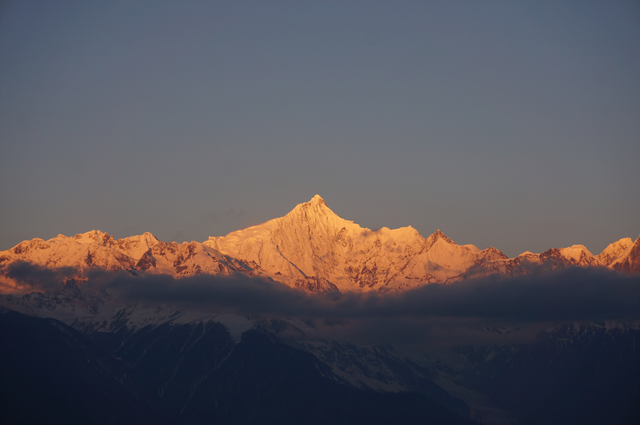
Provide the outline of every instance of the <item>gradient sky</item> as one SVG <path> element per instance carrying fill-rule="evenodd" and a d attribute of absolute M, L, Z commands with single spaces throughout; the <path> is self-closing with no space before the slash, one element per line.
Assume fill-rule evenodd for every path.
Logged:
<path fill-rule="evenodd" d="M 6 1 L 0 5 L 0 249 L 8 249 L 23 240 L 68 235 L 99 229 L 119 238 L 150 231 L 162 240 L 201 241 L 284 215 L 296 205 L 319 193 L 337 214 L 369 228 L 413 226 L 425 237 L 439 228 L 457 243 L 499 248 L 509 256 L 583 243 L 594 255 L 619 238 L 640 236 L 640 4 L 636 1 L 578 1 L 280 2 Z"/>

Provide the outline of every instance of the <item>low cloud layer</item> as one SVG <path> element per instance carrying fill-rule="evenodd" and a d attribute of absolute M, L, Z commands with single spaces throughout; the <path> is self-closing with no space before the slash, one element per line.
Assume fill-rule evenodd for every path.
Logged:
<path fill-rule="evenodd" d="M 430 284 L 398 294 L 358 293 L 338 293 L 308 294 L 276 282 L 244 275 L 220 276 L 200 275 L 176 279 L 167 275 L 133 276 L 123 272 L 116 273 L 100 271 L 90 272 L 88 281 L 82 285 L 83 290 L 106 290 L 126 301 L 153 305 L 159 303 L 181 308 L 193 308 L 242 314 L 267 314 L 279 316 L 325 319 L 328 324 L 360 319 L 423 318 L 481 319 L 522 322 L 622 319 L 640 319 L 640 276 L 622 274 L 603 268 L 567 268 L 558 271 L 532 274 L 518 277 L 487 277 L 462 281 L 446 285 Z M 73 269 L 48 269 L 26 263 L 17 263 L 9 266 L 4 275 L 37 290 L 54 290 L 73 274 Z"/>
<path fill-rule="evenodd" d="M 18 284 L 18 288 L 28 288 L 37 291 L 53 291 L 61 288 L 63 283 L 79 273 L 76 268 L 71 267 L 49 268 L 22 261 L 18 261 L 11 264 L 4 269 L 0 269 L 0 273 Z"/>

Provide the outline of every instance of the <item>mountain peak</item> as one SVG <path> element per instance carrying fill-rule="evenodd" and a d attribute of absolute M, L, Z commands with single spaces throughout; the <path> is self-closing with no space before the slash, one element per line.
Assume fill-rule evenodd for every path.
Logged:
<path fill-rule="evenodd" d="M 97 243 L 104 246 L 114 242 L 115 240 L 111 235 L 105 232 L 98 230 L 92 230 L 84 233 L 77 234 L 73 237 L 76 241 L 82 244 L 87 244 Z"/>
<path fill-rule="evenodd" d="M 451 244 L 456 245 L 454 241 L 453 241 L 449 238 L 439 229 L 434 233 L 432 234 L 425 240 L 426 249 L 430 248 L 440 239 L 449 244 Z"/>
<path fill-rule="evenodd" d="M 333 216 L 337 217 L 334 212 L 330 210 L 323 198 L 317 194 L 307 202 L 299 204 L 291 211 L 284 217 L 298 217 L 305 216 L 303 217 L 317 216 L 315 217 L 324 216 Z"/>
<path fill-rule="evenodd" d="M 624 257 L 614 262 L 613 267 L 614 269 L 630 273 L 640 273 L 640 235 L 635 241 L 631 247 L 626 250 L 623 255 Z"/>
<path fill-rule="evenodd" d="M 437 240 L 438 239 L 442 239 L 449 243 L 454 243 L 451 239 L 446 236 L 439 228 L 436 232 L 431 235 L 432 236 Z"/>
<path fill-rule="evenodd" d="M 316 194 L 311 200 L 306 203 L 315 204 L 319 204 L 326 205 L 326 203 L 322 197 L 320 195 Z"/>

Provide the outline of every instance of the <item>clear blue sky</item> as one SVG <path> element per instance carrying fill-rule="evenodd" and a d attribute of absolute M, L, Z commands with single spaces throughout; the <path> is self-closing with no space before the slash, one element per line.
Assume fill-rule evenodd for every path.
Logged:
<path fill-rule="evenodd" d="M 99 229 L 121 237 L 150 231 L 165 241 L 203 240 L 280 216 L 318 192 L 338 215 L 370 228 L 413 226 L 425 237 L 439 228 L 456 242 L 495 247 L 512 257 L 525 250 L 536 251 L 584 243 L 595 255 L 616 239 L 640 235 L 640 4 L 636 1 L 579 1 L 278 2 L 4 1 L 0 8 L 0 249 L 7 249 L 23 240 Z"/>

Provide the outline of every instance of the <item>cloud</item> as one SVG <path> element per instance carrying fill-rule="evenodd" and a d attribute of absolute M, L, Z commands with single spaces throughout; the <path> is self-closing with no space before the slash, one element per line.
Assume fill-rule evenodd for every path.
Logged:
<path fill-rule="evenodd" d="M 508 278 L 493 276 L 456 282 L 448 285 L 432 284 L 397 294 L 361 293 L 340 293 L 334 292 L 311 294 L 287 287 L 281 283 L 239 274 L 230 276 L 199 275 L 177 279 L 166 275 L 133 276 L 123 273 L 107 276 L 102 285 L 130 301 L 153 303 L 170 303 L 182 308 L 202 308 L 228 310 L 244 314 L 268 314 L 329 319 L 331 323 L 347 319 L 406 317 L 438 317 L 491 319 L 507 321 L 553 321 L 576 320 L 640 319 L 640 276 L 622 274 L 603 268 L 575 268 Z"/>
<path fill-rule="evenodd" d="M 447 284 L 431 284 L 400 293 L 347 293 L 331 292 L 312 294 L 288 287 L 278 282 L 239 274 L 228 276 L 200 275 L 180 278 L 151 274 L 135 276 L 128 273 L 91 270 L 86 275 L 89 280 L 78 286 L 87 294 L 106 290 L 115 298 L 126 303 L 135 303 L 154 308 L 160 305 L 181 310 L 191 309 L 206 313 L 227 313 L 303 319 L 319 337 L 355 342 L 412 346 L 456 345 L 509 343 L 530 341 L 551 323 L 574 321 L 640 320 L 640 276 L 623 274 L 603 268 L 567 268 L 554 271 L 533 269 L 531 274 L 515 277 L 490 276 Z M 41 291 L 64 290 L 64 283 L 77 272 L 72 269 L 49 269 L 27 263 L 15 263 L 5 270 L 6 275 Z"/>
<path fill-rule="evenodd" d="M 17 261 L 12 263 L 2 270 L 2 274 L 6 277 L 15 281 L 19 287 L 26 287 L 36 291 L 49 291 L 61 288 L 64 283 L 78 274 L 78 270 L 72 267 L 50 268 L 35 265 L 31 263 L 22 261 Z"/>
<path fill-rule="evenodd" d="M 344 324 L 348 320 L 406 318 L 453 318 L 524 322 L 620 319 L 640 319 L 640 276 L 623 274 L 602 268 L 580 268 L 576 267 L 515 277 L 501 277 L 493 276 L 461 281 L 445 285 L 431 284 L 396 294 L 331 292 L 318 294 L 309 294 L 270 280 L 238 274 L 227 276 L 200 275 L 180 278 L 150 274 L 135 276 L 125 272 L 90 271 L 88 281 L 82 285 L 83 290 L 107 290 L 125 301 L 150 304 L 166 304 L 181 308 L 192 308 L 248 314 L 265 314 L 323 319 L 328 324 Z M 52 290 L 76 273 L 73 268 L 50 269 L 27 263 L 13 263 L 5 271 L 6 276 L 38 290 Z"/>
<path fill-rule="evenodd" d="M 537 273 L 508 278 L 495 276 L 466 280 L 447 285 L 427 285 L 401 295 L 393 307 L 417 316 L 467 317 L 530 321 L 557 320 L 640 319 L 640 276 L 625 275 L 603 268 L 585 268 L 573 267 L 544 273 Z"/>
<path fill-rule="evenodd" d="M 271 280 L 238 274 L 227 276 L 200 275 L 180 278 L 164 275 L 145 274 L 137 276 L 121 271 L 90 270 L 85 275 L 88 279 L 78 286 L 85 295 L 105 291 L 120 301 L 155 308 L 160 305 L 180 310 L 196 310 L 205 314 L 226 313 L 301 319 L 317 337 L 355 343 L 391 344 L 404 347 L 417 346 L 422 347 L 531 342 L 540 332 L 553 323 L 573 321 L 640 320 L 640 276 L 623 274 L 603 268 L 569 268 L 553 271 L 538 268 L 523 276 L 511 277 L 490 276 L 447 284 L 430 284 L 401 293 L 345 293 L 333 292 L 310 294 Z M 68 283 L 78 271 L 70 268 L 50 269 L 28 263 L 14 263 L 5 268 L 4 275 L 36 291 L 62 291 L 70 289 Z"/>
<path fill-rule="evenodd" d="M 196 275 L 177 279 L 167 275 L 156 275 L 134 276 L 124 273 L 112 274 L 93 274 L 87 284 L 95 289 L 104 289 L 117 294 L 126 301 L 153 304 L 169 304 L 179 308 L 190 308 L 209 309 L 217 311 L 228 311 L 244 314 L 275 314 L 294 315 L 302 312 L 306 308 L 313 309 L 314 298 L 301 291 L 290 288 L 280 283 L 258 278 L 254 278 L 241 274 L 226 276 Z"/>

